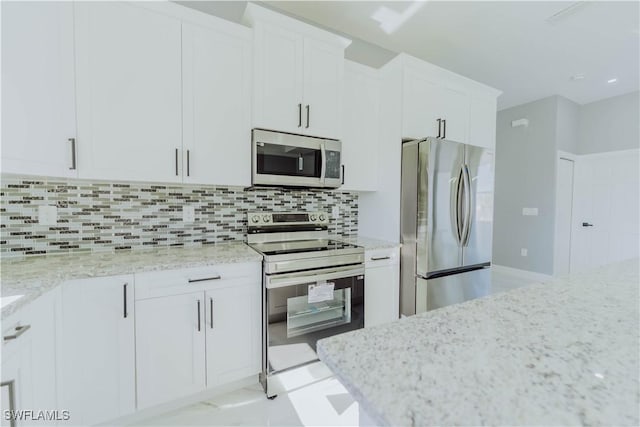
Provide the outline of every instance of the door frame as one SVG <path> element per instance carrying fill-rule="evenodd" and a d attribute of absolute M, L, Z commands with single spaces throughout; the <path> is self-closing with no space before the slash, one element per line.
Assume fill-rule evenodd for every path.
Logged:
<path fill-rule="evenodd" d="M 574 207 L 575 185 L 575 168 L 580 156 L 572 153 L 560 150 L 557 149 L 555 161 L 555 177 L 554 200 L 554 235 L 553 248 L 554 252 L 553 263 L 553 276 L 557 276 L 556 256 L 558 249 L 559 239 L 557 227 L 558 218 L 559 218 L 558 212 L 557 199 L 557 194 L 559 190 L 559 169 L 561 160 L 567 160 L 573 162 L 573 172 L 571 190 L 572 199 L 571 204 L 571 220 L 569 252 L 569 272 L 571 272 L 571 258 L 573 251 L 572 247 L 573 241 L 573 227 L 575 211 Z"/>

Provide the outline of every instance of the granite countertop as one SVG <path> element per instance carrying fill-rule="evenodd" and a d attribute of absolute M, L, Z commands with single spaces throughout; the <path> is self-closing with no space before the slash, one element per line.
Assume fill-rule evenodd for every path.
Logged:
<path fill-rule="evenodd" d="M 384 425 L 640 425 L 639 352 L 639 260 L 635 259 L 601 268 L 590 273 L 573 275 L 417 315 L 388 324 L 331 337 L 318 342 L 318 356 L 331 368 L 374 422 Z"/>
<path fill-rule="evenodd" d="M 1 318 L 3 319 L 34 299 L 68 280 L 136 273 L 151 271 L 188 268 L 227 263 L 261 261 L 263 257 L 241 241 L 199 247 L 181 248 L 165 248 L 119 252 L 76 254 L 3 259 L 1 263 L 1 294 L 2 298 L 23 295 L 22 297 L 2 307 Z"/>
<path fill-rule="evenodd" d="M 344 236 L 333 236 L 332 238 L 346 242 L 354 245 L 363 247 L 367 250 L 383 249 L 400 247 L 402 244 L 383 240 L 361 236 L 348 237 Z"/>

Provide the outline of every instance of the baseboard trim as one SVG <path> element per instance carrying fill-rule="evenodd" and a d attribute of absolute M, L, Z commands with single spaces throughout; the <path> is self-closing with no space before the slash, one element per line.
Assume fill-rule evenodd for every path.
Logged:
<path fill-rule="evenodd" d="M 553 276 L 535 272 L 499 265 L 493 264 L 491 268 L 497 273 L 506 274 L 518 277 L 526 280 L 530 280 L 536 282 L 546 282 L 553 279 Z"/>

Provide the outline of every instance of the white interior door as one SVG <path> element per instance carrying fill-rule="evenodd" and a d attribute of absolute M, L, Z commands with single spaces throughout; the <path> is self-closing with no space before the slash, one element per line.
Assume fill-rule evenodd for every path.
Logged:
<path fill-rule="evenodd" d="M 561 157 L 558 159 L 557 172 L 556 198 L 555 237 L 554 266 L 554 276 L 569 274 L 570 270 L 571 240 L 572 228 L 574 163 L 573 159 Z"/>
<path fill-rule="evenodd" d="M 576 272 L 638 256 L 639 252 L 638 244 L 640 236 L 639 223 L 640 209 L 639 204 L 640 182 L 639 163 L 640 159 L 639 150 L 620 151 L 581 156 L 576 160 L 574 175 L 574 214 L 571 250 L 571 271 Z"/>

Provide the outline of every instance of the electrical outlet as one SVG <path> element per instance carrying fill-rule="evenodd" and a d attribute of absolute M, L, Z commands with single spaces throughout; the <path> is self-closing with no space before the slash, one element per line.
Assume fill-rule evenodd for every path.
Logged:
<path fill-rule="evenodd" d="M 333 206 L 332 209 L 331 214 L 332 218 L 338 218 L 340 214 L 340 210 L 338 206 Z"/>
<path fill-rule="evenodd" d="M 522 215 L 525 216 L 538 216 L 538 208 L 523 208 L 522 211 Z"/>
<path fill-rule="evenodd" d="M 528 249 L 526 248 L 521 248 L 521 256 L 525 257 L 528 256 Z"/>
<path fill-rule="evenodd" d="M 42 205 L 38 207 L 38 220 L 39 224 L 44 225 L 57 225 L 57 206 L 53 205 Z"/>
<path fill-rule="evenodd" d="M 183 217 L 183 222 L 187 223 L 191 223 L 195 222 L 195 210 L 194 206 L 184 205 L 182 209 Z"/>

